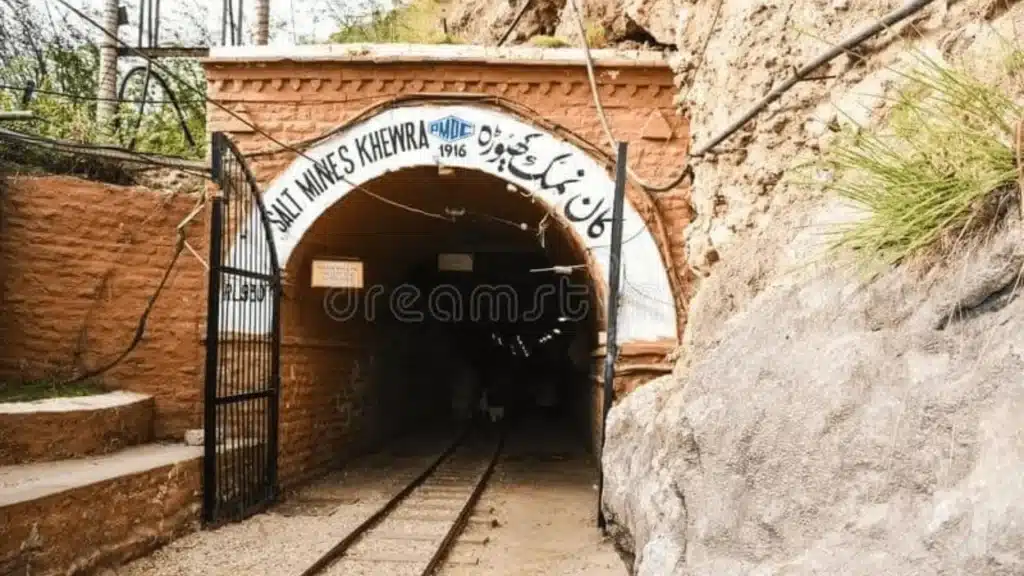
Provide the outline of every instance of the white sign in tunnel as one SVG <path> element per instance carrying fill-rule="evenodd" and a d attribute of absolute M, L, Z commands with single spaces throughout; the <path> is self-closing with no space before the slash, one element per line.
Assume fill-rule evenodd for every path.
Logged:
<path fill-rule="evenodd" d="M 421 105 L 388 109 L 318 144 L 296 160 L 272 182 L 262 196 L 280 265 L 283 269 L 304 234 L 324 212 L 358 186 L 390 172 L 418 166 L 444 166 L 481 171 L 515 185 L 501 194 L 532 195 L 570 225 L 578 241 L 588 249 L 597 265 L 601 283 L 606 285 L 609 267 L 614 183 L 606 168 L 580 148 L 552 134 L 492 108 L 461 105 Z M 676 311 L 668 273 L 657 244 L 639 213 L 627 202 L 624 210 L 622 260 L 622 299 L 619 311 L 619 342 L 676 338 Z M 265 332 L 271 329 L 269 299 L 259 302 L 242 299 L 225 299 L 222 303 L 220 328 L 228 332 Z M 251 252 L 259 248 L 259 234 L 242 233 L 234 240 L 227 263 L 252 261 Z M 248 224 L 250 231 L 262 224 L 254 213 Z M 235 308 L 247 308 L 246 314 Z"/>

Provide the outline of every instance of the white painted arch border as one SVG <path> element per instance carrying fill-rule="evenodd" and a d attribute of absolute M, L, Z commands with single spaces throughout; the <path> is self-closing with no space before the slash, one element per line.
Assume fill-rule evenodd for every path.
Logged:
<path fill-rule="evenodd" d="M 571 226 L 576 242 L 589 251 L 595 280 L 606 292 L 610 254 L 610 221 L 614 181 L 606 168 L 581 148 L 545 130 L 532 125 L 507 112 L 490 107 L 459 104 L 422 104 L 386 109 L 320 142 L 291 163 L 268 187 L 261 198 L 273 222 L 271 226 L 279 265 L 283 269 L 304 235 L 323 213 L 357 187 L 393 171 L 416 167 L 442 165 L 485 172 L 530 193 Z M 677 340 L 677 313 L 669 272 L 658 245 L 639 212 L 627 201 L 624 209 L 621 295 L 618 342 Z M 243 327 L 230 319 L 244 317 L 250 332 L 270 329 L 269 299 L 261 303 L 221 301 L 221 331 L 241 332 Z M 234 239 L 226 265 L 243 262 L 260 234 L 243 233 Z M 431 133 L 433 122 L 446 120 L 448 125 L 462 128 L 453 141 Z M 321 186 L 312 194 L 304 194 L 300 181 L 309 189 L 308 175 Z M 253 214 L 247 229 L 261 225 Z M 385 139 L 400 145 L 383 145 Z M 238 308 L 247 307 L 245 315 Z"/>

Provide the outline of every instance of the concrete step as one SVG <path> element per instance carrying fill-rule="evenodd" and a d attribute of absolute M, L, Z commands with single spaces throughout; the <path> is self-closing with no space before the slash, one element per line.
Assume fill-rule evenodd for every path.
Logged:
<path fill-rule="evenodd" d="M 152 396 L 122 391 L 89 396 L 45 399 L 36 401 L 0 403 L 0 443 L 0 466 L 60 460 L 108 453 L 152 441 L 154 402 Z"/>
<path fill-rule="evenodd" d="M 200 510 L 202 448 L 181 445 L 147 444 L 128 448 L 112 454 L 51 462 L 0 466 L 0 574 L 41 574 L 89 571 L 118 564 L 148 552 L 196 526 Z"/>

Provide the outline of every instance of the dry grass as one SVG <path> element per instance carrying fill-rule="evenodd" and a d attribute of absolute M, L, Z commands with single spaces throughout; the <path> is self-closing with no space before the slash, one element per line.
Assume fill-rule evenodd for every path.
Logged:
<path fill-rule="evenodd" d="M 592 49 L 599 49 L 606 48 L 610 45 L 605 28 L 600 23 L 592 22 L 585 27 L 587 45 Z"/>
<path fill-rule="evenodd" d="M 532 36 L 528 41 L 528 44 L 535 47 L 544 48 L 562 48 L 572 46 L 565 38 L 543 35 Z"/>
<path fill-rule="evenodd" d="M 365 21 L 348 25 L 331 36 L 330 41 L 336 43 L 401 43 L 424 44 L 463 44 L 462 40 L 453 35 L 444 33 L 441 21 L 441 5 L 435 0 L 410 0 L 396 3 L 397 7 L 393 10 L 371 14 Z"/>
<path fill-rule="evenodd" d="M 845 133 L 825 156 L 824 165 L 838 175 L 828 188 L 864 210 L 863 218 L 836 229 L 834 248 L 851 250 L 865 263 L 894 265 L 921 255 L 940 259 L 956 250 L 957 246 L 991 228 L 1017 200 L 1017 178 L 1013 139 L 1017 123 L 1023 118 L 1022 109 L 1008 95 L 965 72 L 918 54 L 918 67 L 905 75 L 906 85 L 897 95 L 886 128 L 879 132 Z"/>

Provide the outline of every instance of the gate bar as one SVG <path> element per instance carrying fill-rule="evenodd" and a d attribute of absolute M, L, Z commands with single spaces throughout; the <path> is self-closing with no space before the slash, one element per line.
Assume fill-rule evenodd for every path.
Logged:
<path fill-rule="evenodd" d="M 220 320 L 220 293 L 221 275 L 220 271 L 222 246 L 221 232 L 223 225 L 223 199 L 219 195 L 212 200 L 211 217 L 209 259 L 208 300 L 204 397 L 204 418 L 203 422 L 204 438 L 203 479 L 203 521 L 209 524 L 216 519 L 215 509 L 217 503 L 216 478 L 216 448 L 217 380 L 219 357 L 218 335 Z M 219 170 L 219 152 L 217 147 L 213 146 L 215 176 Z"/>
<path fill-rule="evenodd" d="M 613 381 L 618 350 L 617 343 L 617 322 L 620 291 L 620 267 L 624 202 L 627 169 L 627 142 L 617 142 L 616 174 L 613 204 L 611 242 L 611 250 L 609 264 L 609 291 L 607 305 L 607 330 L 603 390 L 603 407 L 601 425 L 601 454 L 598 454 L 599 473 L 598 492 L 598 527 L 604 531 L 606 524 L 602 506 L 604 482 L 603 465 L 601 461 L 605 442 L 607 417 L 612 406 L 614 392 Z"/>

